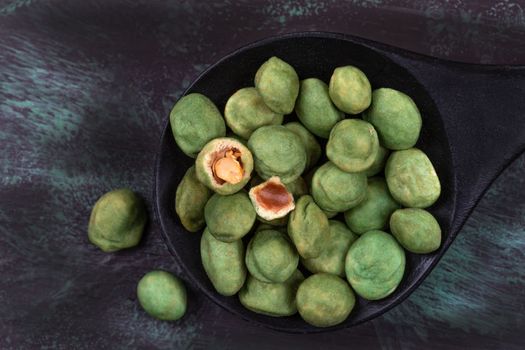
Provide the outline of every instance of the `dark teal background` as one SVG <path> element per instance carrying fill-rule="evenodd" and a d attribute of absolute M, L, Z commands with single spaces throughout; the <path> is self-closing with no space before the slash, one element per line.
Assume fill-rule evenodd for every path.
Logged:
<path fill-rule="evenodd" d="M 63 1 L 0 0 L 0 273 L 0 349 L 22 349 L 225 348 L 444 349 L 522 349 L 525 345 L 525 155 L 517 159 L 492 185 L 437 268 L 407 300 L 383 316 L 355 328 L 325 334 L 309 335 L 288 335 L 256 327 L 218 308 L 190 286 L 190 309 L 182 321 L 170 324 L 149 318 L 136 303 L 135 289 L 138 279 L 150 269 L 165 268 L 185 278 L 167 250 L 152 214 L 153 165 L 161 130 L 173 103 L 199 72 L 235 48 L 270 35 L 305 30 L 324 30 L 353 34 L 441 58 L 476 63 L 525 64 L 525 1 L 404 1 L 382 0 L 322 1 L 111 1 L 107 0 Z M 151 219 L 142 243 L 138 248 L 106 255 L 88 243 L 86 229 L 90 208 L 100 194 L 117 187 L 131 187 L 147 200 Z"/>

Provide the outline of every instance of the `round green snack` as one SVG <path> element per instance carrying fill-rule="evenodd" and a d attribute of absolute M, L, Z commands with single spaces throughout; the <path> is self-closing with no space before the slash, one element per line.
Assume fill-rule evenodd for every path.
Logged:
<path fill-rule="evenodd" d="M 364 234 L 353 243 L 350 248 L 346 257 L 345 265 L 346 277 L 356 293 L 368 300 L 376 300 L 381 299 L 391 294 L 397 287 L 402 280 L 405 268 L 405 254 L 403 249 L 391 235 L 382 231 L 374 230 Z"/>
<path fill-rule="evenodd" d="M 299 92 L 299 79 L 293 67 L 284 61 L 274 56 L 262 64 L 256 73 L 254 81 L 255 86 L 267 106 L 276 113 L 283 114 L 288 114 L 292 112 Z"/>
<path fill-rule="evenodd" d="M 371 85 L 365 74 L 359 69 L 353 66 L 343 66 L 335 69 L 331 77 L 329 85 L 329 95 L 334 104 L 341 110 L 346 113 L 354 115 L 360 113 L 369 107 L 372 99 Z"/>
<path fill-rule="evenodd" d="M 351 289 L 345 281 L 337 276 L 325 273 L 318 273 L 309 277 L 301 283 L 297 291 L 297 308 L 302 318 L 308 323 L 317 327 L 329 327 L 344 322 L 352 310 L 355 304 L 355 296 Z"/>
<path fill-rule="evenodd" d="M 288 190 L 286 186 L 281 181 L 279 177 L 275 176 L 262 183 L 250 189 L 249 196 L 252 203 L 258 216 L 263 219 L 269 221 L 285 217 L 287 214 L 295 208 L 293 195 Z"/>
<path fill-rule="evenodd" d="M 275 317 L 289 316 L 297 313 L 296 300 L 296 290 L 304 279 L 302 273 L 297 269 L 288 280 L 282 283 L 268 283 L 262 282 L 252 276 L 248 276 L 247 280 L 244 286 L 239 292 L 239 299 L 242 305 L 248 309 L 257 313 Z"/>
<path fill-rule="evenodd" d="M 400 205 L 393 199 L 388 190 L 387 185 L 384 179 L 379 177 L 368 178 L 367 196 L 363 201 L 355 207 L 345 212 L 344 216 L 347 225 L 352 231 L 360 235 L 372 230 L 382 230 L 387 228 L 390 216 L 395 210 L 400 208 Z"/>
<path fill-rule="evenodd" d="M 242 240 L 238 240 L 228 243 L 220 241 L 213 237 L 209 230 L 205 229 L 201 237 L 200 247 L 201 259 L 204 269 L 211 282 L 218 293 L 225 296 L 229 296 L 233 295 L 239 291 L 243 285 L 245 281 L 247 273 L 244 263 L 244 246 Z"/>
<path fill-rule="evenodd" d="M 344 114 L 336 108 L 330 99 L 328 91 L 328 86 L 321 80 L 314 78 L 310 78 L 301 81 L 300 86 L 300 92 L 295 107 L 295 111 L 300 121 L 309 131 L 318 136 L 324 138 L 328 138 L 330 131 L 336 123 L 344 118 Z"/>
<path fill-rule="evenodd" d="M 253 86 L 247 88 L 243 88 L 235 92 L 227 101 L 224 112 L 226 123 L 232 130 L 236 134 L 247 140 L 255 130 L 262 126 L 269 125 L 278 125 L 282 123 L 284 115 L 273 112 L 264 102 L 261 96 Z"/>
<path fill-rule="evenodd" d="M 360 119 L 346 119 L 336 124 L 332 130 L 326 148 L 327 158 L 342 170 L 348 172 L 359 172 L 367 170 L 375 160 L 379 147 L 377 133 L 372 125 Z"/>
<path fill-rule="evenodd" d="M 279 218 L 271 220 L 266 220 L 259 216 L 257 216 L 257 221 L 258 219 L 261 223 L 269 225 L 277 229 L 284 226 L 287 226 L 289 215 L 286 215 L 286 216 Z"/>
<path fill-rule="evenodd" d="M 323 210 L 323 211 L 329 220 L 330 219 L 334 217 L 339 213 L 335 211 L 331 211 Z"/>
<path fill-rule="evenodd" d="M 270 224 L 264 223 L 260 223 L 257 227 L 255 231 L 257 232 L 260 231 L 269 230 L 273 230 L 278 231 L 282 233 L 287 234 L 287 227 L 283 226 L 274 226 Z"/>
<path fill-rule="evenodd" d="M 215 193 L 206 204 L 204 212 L 206 223 L 211 234 L 217 239 L 224 242 L 232 242 L 241 238 L 251 230 L 256 218 L 256 214 L 248 196 L 245 192 L 239 192 L 235 194 L 224 196 Z"/>
<path fill-rule="evenodd" d="M 367 191 L 367 176 L 363 173 L 349 173 L 340 169 L 331 162 L 327 162 L 317 169 L 312 179 L 311 192 L 314 199 L 318 206 L 324 210 L 331 212 L 343 212 L 357 205 L 365 199 Z"/>
<path fill-rule="evenodd" d="M 308 195 L 304 195 L 297 200 L 295 210 L 291 212 L 288 224 L 288 233 L 301 257 L 306 259 L 318 257 L 323 250 L 327 242 L 330 230 L 328 220 L 325 214 L 315 203 L 312 197 Z"/>
<path fill-rule="evenodd" d="M 349 230 L 344 223 L 334 220 L 329 220 L 330 231 L 327 243 L 319 256 L 311 259 L 301 259 L 301 261 L 308 270 L 313 273 L 319 273 L 323 272 L 344 277 L 345 275 L 345 260 L 348 250 L 351 245 L 358 237 L 356 234 Z"/>
<path fill-rule="evenodd" d="M 179 319 L 185 314 L 187 306 L 187 296 L 185 286 L 179 279 L 168 272 L 158 270 L 152 271 L 143 276 L 139 282 L 137 288 L 137 296 L 140 304 L 145 311 L 150 315 L 158 319 L 168 321 L 174 321 Z"/>
<path fill-rule="evenodd" d="M 379 137 L 381 144 L 385 147 L 392 150 L 401 150 L 410 148 L 414 146 L 418 140 L 422 124 L 421 115 L 414 101 L 407 95 L 399 91 L 388 88 L 381 88 L 373 91 L 372 104 L 368 110 L 364 112 L 363 118 L 374 125 Z"/>
<path fill-rule="evenodd" d="M 261 281 L 269 283 L 276 283 L 285 282 L 297 269 L 299 258 L 292 244 L 284 234 L 276 230 L 268 229 L 266 230 L 258 230 L 248 244 L 246 255 L 246 265 L 251 275 Z"/>
<path fill-rule="evenodd" d="M 294 199 L 297 199 L 303 195 L 308 194 L 309 190 L 307 185 L 305 181 L 302 177 L 298 177 L 298 178 L 291 182 L 285 185 L 289 192 L 293 195 Z"/>
<path fill-rule="evenodd" d="M 204 208 L 208 200 L 213 193 L 197 179 L 195 168 L 193 165 L 186 172 L 183 178 L 177 187 L 175 201 L 175 210 L 180 219 L 183 226 L 190 232 L 195 232 L 203 228 L 205 224 L 204 215 Z"/>
<path fill-rule="evenodd" d="M 397 209 L 392 215 L 390 219 L 390 226 L 392 233 L 403 247 L 409 251 L 415 253 L 424 254 L 432 252 L 438 249 L 441 244 L 441 229 L 439 224 L 432 214 L 425 210 L 416 208 Z"/>
<path fill-rule="evenodd" d="M 196 160 L 196 174 L 199 181 L 209 188 L 217 193 L 224 195 L 232 194 L 239 191 L 249 182 L 253 168 L 253 158 L 249 149 L 236 139 L 232 138 L 217 138 L 206 144 L 199 154 Z"/>
<path fill-rule="evenodd" d="M 389 191 L 398 202 L 407 207 L 424 208 L 431 206 L 439 198 L 441 191 L 441 187 L 439 179 L 433 166 L 427 155 L 417 148 L 393 152 L 388 159 L 385 169 L 385 175 Z"/>
<path fill-rule="evenodd" d="M 136 246 L 140 241 L 147 218 L 146 209 L 143 202 L 135 193 L 128 189 L 117 189 L 107 193 L 98 199 L 93 208 L 91 214 L 88 227 L 88 237 L 91 242 L 105 252 L 112 252 L 131 247 Z"/>
<path fill-rule="evenodd" d="M 291 122 L 283 125 L 288 129 L 297 135 L 301 140 L 305 148 L 307 156 L 307 160 L 305 170 L 309 169 L 317 163 L 322 154 L 322 150 L 319 144 L 313 135 L 303 126 L 297 122 Z"/>
<path fill-rule="evenodd" d="M 259 128 L 252 134 L 248 142 L 248 146 L 253 154 L 256 172 L 264 179 L 268 179 L 273 176 L 279 176 L 284 184 L 294 181 L 305 169 L 307 158 L 305 148 L 300 138 L 294 133 L 283 126 L 272 125 Z"/>
<path fill-rule="evenodd" d="M 224 137 L 226 133 L 226 127 L 223 119 L 219 111 L 213 102 L 204 95 L 197 93 L 192 93 L 179 99 L 173 108 L 170 114 L 170 122 L 173 135 L 177 144 L 184 153 L 194 159 L 207 142 L 215 138 L 220 137 Z"/>
<path fill-rule="evenodd" d="M 374 176 L 380 173 L 384 168 L 388 157 L 390 153 L 390 151 L 380 145 L 379 146 L 378 151 L 371 166 L 367 169 L 364 171 L 367 176 L 370 177 Z"/>

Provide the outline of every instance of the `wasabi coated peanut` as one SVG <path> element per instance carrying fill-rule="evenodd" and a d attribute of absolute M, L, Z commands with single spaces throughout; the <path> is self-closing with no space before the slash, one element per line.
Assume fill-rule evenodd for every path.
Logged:
<path fill-rule="evenodd" d="M 321 80 L 314 78 L 310 78 L 301 81 L 299 95 L 295 107 L 295 111 L 300 121 L 309 131 L 318 136 L 324 138 L 328 138 L 330 131 L 336 123 L 344 118 L 344 114 L 336 108 L 330 99 L 328 91 L 328 86 Z"/>
<path fill-rule="evenodd" d="M 377 134 L 373 126 L 365 121 L 358 119 L 346 119 L 336 124 L 332 130 L 326 148 L 326 154 L 329 160 L 342 170 L 348 172 L 359 172 L 367 170 L 373 163 L 377 155 L 379 144 Z"/>
<path fill-rule="evenodd" d="M 378 151 L 371 166 L 364 171 L 367 176 L 370 177 L 374 176 L 378 174 L 383 171 L 384 168 L 388 157 L 390 153 L 390 151 L 380 145 L 379 146 Z"/>
<path fill-rule="evenodd" d="M 363 118 L 367 121 L 374 125 L 379 137 L 381 144 L 385 147 L 392 150 L 400 150 L 407 149 L 414 146 L 418 140 L 422 124 L 421 116 L 419 111 L 413 100 L 405 94 L 397 90 L 386 88 L 374 89 L 371 107 L 364 113 Z"/>
<path fill-rule="evenodd" d="M 267 125 L 278 125 L 282 123 L 284 115 L 273 112 L 264 102 L 261 96 L 254 87 L 249 87 L 243 88 L 235 92 L 227 101 L 224 112 L 226 123 L 232 130 L 236 134 L 244 139 L 248 139 L 257 128 Z"/>
<path fill-rule="evenodd" d="M 338 276 L 324 273 L 319 273 L 311 276 L 304 280 L 300 285 L 297 292 L 297 308 L 302 318 L 311 325 L 318 327 L 328 327 L 336 325 L 343 322 L 351 312 L 355 304 L 355 298 L 354 294 L 346 282 Z"/>
<path fill-rule="evenodd" d="M 287 226 L 289 217 L 289 215 L 286 215 L 286 216 L 279 218 L 271 220 L 266 220 L 259 216 L 257 216 L 257 220 L 262 223 L 265 224 L 272 226 L 277 229 L 278 228 L 285 226 Z"/>
<path fill-rule="evenodd" d="M 345 270 L 347 279 L 355 292 L 364 298 L 370 300 L 376 300 L 381 299 L 391 294 L 397 287 L 401 281 L 404 273 L 405 265 L 405 254 L 403 249 L 391 235 L 382 231 L 374 230 L 364 234 L 353 243 L 348 252 L 345 263 Z"/>
<path fill-rule="evenodd" d="M 305 195 L 298 199 L 295 210 L 291 212 L 288 224 L 288 233 L 300 256 L 306 259 L 318 257 L 324 248 L 328 238 L 330 229 L 328 220 L 325 214 L 315 203 L 311 196 Z"/>
<path fill-rule="evenodd" d="M 395 200 L 407 207 L 424 208 L 431 206 L 439 198 L 441 191 L 441 187 L 439 179 L 433 166 L 427 155 L 417 148 L 393 152 L 388 159 L 385 169 L 385 175 L 389 190 Z"/>
<path fill-rule="evenodd" d="M 179 319 L 185 314 L 187 306 L 187 296 L 185 286 L 179 279 L 168 272 L 158 270 L 152 271 L 143 276 L 139 282 L 137 288 L 137 296 L 140 304 L 145 311 L 150 315 L 158 319 L 168 321 L 174 321 Z"/>
<path fill-rule="evenodd" d="M 395 210 L 401 207 L 392 197 L 389 192 L 384 178 L 374 177 L 368 179 L 367 195 L 363 201 L 355 207 L 345 212 L 345 221 L 349 228 L 354 232 L 360 235 L 372 230 L 382 230 L 387 228 L 390 216 Z"/>
<path fill-rule="evenodd" d="M 297 289 L 304 278 L 300 271 L 296 270 L 288 280 L 282 283 L 268 283 L 262 282 L 249 275 L 244 287 L 239 291 L 239 299 L 242 305 L 248 309 L 257 313 L 275 317 L 289 316 L 297 313 L 296 300 L 296 293 Z"/>
<path fill-rule="evenodd" d="M 283 125 L 288 129 L 297 135 L 301 140 L 305 148 L 307 155 L 307 160 L 305 170 L 307 170 L 316 164 L 321 156 L 322 150 L 319 144 L 313 135 L 303 126 L 297 122 L 291 122 Z"/>
<path fill-rule="evenodd" d="M 301 259 L 301 261 L 308 270 L 313 273 L 318 273 L 323 272 L 344 277 L 345 275 L 345 261 L 346 255 L 350 246 L 358 237 L 356 234 L 349 230 L 347 226 L 341 222 L 334 220 L 329 220 L 330 228 L 329 238 L 327 239 L 327 243 L 319 256 L 311 259 Z"/>
<path fill-rule="evenodd" d="M 179 184 L 176 191 L 175 206 L 176 212 L 180 219 L 183 226 L 190 232 L 195 232 L 203 228 L 205 224 L 204 215 L 204 208 L 208 200 L 212 196 L 212 191 L 202 184 L 197 178 L 194 165 L 186 171 L 186 172 L 183 178 Z"/>
<path fill-rule="evenodd" d="M 263 63 L 256 73 L 254 81 L 256 89 L 260 94 L 268 107 L 275 112 L 281 114 L 288 114 L 292 112 L 299 92 L 299 79 L 293 67 L 284 61 L 274 56 Z"/>
<path fill-rule="evenodd" d="M 224 137 L 226 133 L 226 127 L 223 119 L 219 111 L 213 102 L 204 95 L 196 93 L 192 93 L 181 98 L 174 106 L 170 114 L 170 121 L 171 127 L 176 143 L 183 152 L 194 159 L 207 142 L 215 138 L 220 137 Z"/>
<path fill-rule="evenodd" d="M 201 237 L 200 251 L 202 264 L 207 275 L 218 293 L 225 296 L 231 296 L 238 292 L 243 285 L 245 281 L 247 273 L 244 263 L 244 246 L 242 240 L 238 240 L 228 243 L 220 241 L 213 237 L 207 228 L 205 229 Z"/>
<path fill-rule="evenodd" d="M 353 66 L 344 66 L 335 69 L 330 80 L 329 89 L 330 98 L 337 107 L 344 112 L 354 115 L 360 113 L 369 107 L 372 97 L 371 86 L 365 74 L 359 69 Z"/>
<path fill-rule="evenodd" d="M 410 208 L 396 210 L 392 215 L 390 219 L 390 226 L 392 233 L 404 248 L 413 253 L 424 254 L 432 252 L 438 249 L 441 243 L 441 229 L 437 221 L 432 214 L 422 209 Z"/>
<path fill-rule="evenodd" d="M 245 192 L 239 192 L 233 195 L 223 196 L 215 193 L 206 204 L 204 213 L 206 223 L 211 234 L 217 239 L 224 242 L 232 242 L 241 238 L 251 230 L 256 218 L 256 214 L 248 196 Z"/>
<path fill-rule="evenodd" d="M 207 143 L 199 153 L 195 163 L 197 177 L 200 182 L 215 192 L 224 195 L 232 194 L 239 191 L 249 182 L 253 168 L 253 158 L 249 149 L 243 144 L 237 140 L 232 138 L 217 138 Z"/>
<path fill-rule="evenodd" d="M 250 274 L 262 282 L 273 283 L 278 283 L 285 282 L 296 271 L 299 260 L 298 256 L 293 246 L 285 234 L 275 230 L 269 229 L 265 230 L 258 230 L 248 244 L 246 255 L 246 265 Z"/>
<path fill-rule="evenodd" d="M 309 190 L 307 185 L 305 181 L 302 177 L 298 177 L 298 178 L 291 182 L 285 185 L 289 192 L 293 195 L 294 199 L 297 199 L 303 195 L 308 194 Z"/>
<path fill-rule="evenodd" d="M 343 212 L 357 205 L 365 199 L 367 191 L 367 176 L 363 173 L 349 173 L 340 169 L 331 162 L 328 162 L 317 169 L 312 179 L 311 191 L 312 196 L 319 207 L 328 212 Z"/>
<path fill-rule="evenodd" d="M 248 141 L 248 146 L 253 155 L 256 172 L 264 179 L 268 179 L 273 176 L 280 176 L 282 183 L 288 183 L 293 181 L 299 177 L 305 168 L 307 160 L 307 154 L 303 143 L 297 135 L 283 126 L 272 125 L 259 128 L 253 133 Z"/>
<path fill-rule="evenodd" d="M 107 193 L 98 199 L 93 208 L 91 214 L 88 227 L 88 237 L 91 242 L 105 252 L 112 252 L 131 247 L 136 246 L 140 241 L 147 218 L 146 209 L 143 202 L 135 193 L 128 189 L 117 189 Z"/>

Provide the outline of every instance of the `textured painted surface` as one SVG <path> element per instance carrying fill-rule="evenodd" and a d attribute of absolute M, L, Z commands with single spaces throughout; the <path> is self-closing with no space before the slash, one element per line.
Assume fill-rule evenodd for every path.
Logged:
<path fill-rule="evenodd" d="M 143 274 L 154 268 L 165 268 L 185 278 L 172 259 L 161 238 L 160 229 L 152 217 L 140 248 L 113 254 L 104 254 L 88 243 L 86 229 L 91 206 L 101 194 L 115 187 L 132 187 L 149 202 L 150 217 L 154 158 L 161 129 L 174 102 L 191 80 L 210 63 L 243 44 L 274 34 L 305 30 L 327 30 L 354 34 L 440 57 L 471 62 L 525 64 L 525 3 L 516 1 L 356 0 L 343 2 L 306 0 L 189 2 L 161 1 L 60 1 L 0 0 L 0 269 L 3 274 L 0 284 L 0 349 L 37 348 L 79 349 L 108 348 L 206 348 L 261 347 L 292 348 L 304 343 L 309 347 L 406 349 L 467 347 L 517 349 L 525 344 L 525 264 L 525 155 L 514 162 L 488 191 L 441 263 L 409 299 L 382 317 L 353 329 L 318 335 L 288 335 L 257 328 L 221 310 L 190 287 L 188 315 L 181 322 L 165 323 L 151 319 L 139 308 L 135 294 L 136 283 Z"/>

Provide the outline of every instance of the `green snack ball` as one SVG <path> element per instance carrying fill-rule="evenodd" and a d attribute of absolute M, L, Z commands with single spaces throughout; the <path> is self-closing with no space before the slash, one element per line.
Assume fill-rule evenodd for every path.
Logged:
<path fill-rule="evenodd" d="M 330 219 L 336 216 L 339 212 L 334 211 L 330 211 L 324 210 L 323 211 L 327 217 L 329 219 Z"/>
<path fill-rule="evenodd" d="M 330 230 L 328 220 L 324 212 L 317 206 L 312 197 L 308 195 L 304 195 L 297 200 L 295 210 L 291 212 L 288 224 L 288 233 L 300 256 L 306 259 L 318 257 L 323 250 L 328 238 Z"/>
<path fill-rule="evenodd" d="M 371 102 L 372 96 L 371 85 L 365 74 L 359 69 L 353 66 L 343 66 L 335 69 L 331 77 L 329 84 L 329 95 L 334 104 L 342 111 L 354 115 L 360 113 L 369 107 Z"/>
<path fill-rule="evenodd" d="M 328 327 L 343 323 L 351 312 L 355 304 L 355 296 L 351 289 L 345 281 L 337 276 L 325 273 L 319 273 L 311 276 L 304 280 L 300 285 L 297 291 L 297 308 L 302 318 L 308 323 L 317 327 Z"/>
<path fill-rule="evenodd" d="M 352 231 L 360 235 L 372 230 L 382 230 L 387 228 L 390 216 L 395 210 L 401 207 L 392 197 L 389 191 L 386 183 L 384 179 L 379 177 L 368 178 L 367 196 L 363 201 L 355 207 L 345 212 L 344 216 L 347 225 Z"/>
<path fill-rule="evenodd" d="M 169 273 L 164 271 L 156 270 L 148 273 L 143 276 L 139 282 L 137 288 L 137 296 L 140 304 L 145 311 L 150 315 L 158 319 L 168 321 L 174 321 L 179 319 L 185 314 L 187 306 L 187 296 L 184 284 L 176 277 Z"/>
<path fill-rule="evenodd" d="M 224 137 L 226 133 L 226 127 L 223 119 L 219 111 L 215 105 L 210 99 L 203 95 L 198 93 L 192 93 L 179 99 L 173 108 L 170 114 L 170 122 L 173 135 L 178 146 L 184 153 L 190 157 L 195 158 L 204 146 L 211 140 L 218 137 Z"/>
<path fill-rule="evenodd" d="M 195 232 L 203 228 L 205 224 L 204 215 L 204 207 L 213 193 L 197 179 L 195 168 L 193 165 L 186 172 L 183 178 L 177 187 L 175 201 L 175 210 L 180 219 L 183 226 L 190 232 Z"/>
<path fill-rule="evenodd" d="M 335 107 L 330 98 L 327 85 L 321 80 L 314 78 L 310 78 L 301 81 L 299 95 L 295 107 L 295 111 L 300 121 L 309 131 L 318 136 L 324 138 L 328 138 L 331 130 L 335 124 L 344 118 L 344 114 Z"/>
<path fill-rule="evenodd" d="M 248 142 L 248 146 L 253 154 L 256 172 L 264 179 L 268 179 L 273 176 L 279 176 L 283 183 L 288 183 L 293 181 L 300 176 L 306 167 L 307 156 L 305 148 L 300 138 L 294 133 L 283 126 L 272 125 L 259 128 L 252 134 Z"/>
<path fill-rule="evenodd" d="M 379 300 L 391 294 L 397 287 L 402 280 L 405 268 L 405 254 L 403 249 L 391 235 L 382 231 L 374 230 L 364 234 L 353 243 L 350 248 L 346 257 L 345 266 L 346 276 L 350 284 L 357 294 L 368 300 Z"/>
<path fill-rule="evenodd" d="M 367 191 L 367 176 L 363 173 L 349 173 L 342 170 L 336 166 L 331 162 L 327 162 L 317 169 L 312 180 L 311 190 L 312 196 L 319 207 L 330 212 L 342 212 L 354 207 L 360 203 L 365 199 Z"/>
<path fill-rule="evenodd" d="M 306 183 L 307 187 L 310 191 L 311 193 L 312 180 L 315 173 L 320 166 L 316 166 L 311 169 L 304 175 L 304 179 Z"/>
<path fill-rule="evenodd" d="M 275 112 L 281 114 L 288 114 L 292 112 L 299 92 L 299 79 L 293 67 L 284 61 L 274 56 L 263 63 L 256 73 L 254 83 L 257 90 L 268 107 Z"/>
<path fill-rule="evenodd" d="M 234 139 L 238 141 L 245 146 L 247 146 L 247 139 L 245 139 L 238 135 L 230 131 L 227 131 L 226 136 L 226 138 L 230 138 Z"/>
<path fill-rule="evenodd" d="M 390 192 L 395 199 L 405 207 L 425 208 L 430 206 L 437 201 L 441 192 L 441 187 L 439 179 L 433 166 L 427 155 L 417 148 L 411 148 L 411 149 L 393 152 L 388 159 L 385 169 L 385 175 L 388 187 Z"/>
<path fill-rule="evenodd" d="M 297 269 L 299 258 L 293 246 L 285 234 L 273 229 L 258 230 L 250 241 L 247 248 L 245 261 L 249 272 L 254 277 L 263 282 L 272 283 L 276 283 L 285 282 Z"/>
<path fill-rule="evenodd" d="M 379 137 L 381 144 L 385 147 L 392 150 L 401 150 L 410 148 L 414 146 L 418 140 L 422 124 L 421 115 L 414 101 L 407 95 L 399 91 L 388 88 L 381 88 L 373 91 L 372 104 L 368 110 L 364 112 L 363 118 L 374 125 Z"/>
<path fill-rule="evenodd" d="M 253 169 L 253 159 L 252 154 L 248 148 L 236 139 L 232 138 L 217 138 L 206 144 L 199 154 L 196 160 L 196 174 L 199 181 L 215 192 L 222 195 L 226 195 L 235 193 L 242 189 L 250 180 Z"/>
<path fill-rule="evenodd" d="M 404 248 L 413 253 L 424 254 L 432 252 L 438 249 L 441 244 L 441 229 L 439 224 L 432 214 L 423 209 L 413 208 L 397 209 L 392 215 L 390 219 L 390 227 L 393 235 Z"/>
<path fill-rule="evenodd" d="M 95 204 L 92 210 L 88 226 L 88 237 L 91 243 L 95 245 L 105 252 L 112 252 L 131 247 L 136 246 L 140 241 L 147 218 L 146 208 L 143 202 L 135 193 L 128 189 L 118 189 L 109 192 L 100 197 Z"/>
<path fill-rule="evenodd" d="M 307 156 L 307 160 L 305 170 L 309 169 L 316 164 L 321 156 L 322 152 L 321 147 L 313 135 L 303 126 L 297 122 L 291 122 L 283 125 L 288 129 L 297 135 L 301 140 L 305 148 Z"/>
<path fill-rule="evenodd" d="M 370 177 L 374 176 L 380 173 L 384 168 L 388 157 L 390 153 L 390 151 L 380 145 L 379 146 L 378 151 L 371 166 L 367 169 L 364 171 L 367 176 Z"/>
<path fill-rule="evenodd" d="M 256 219 L 256 214 L 248 196 L 245 192 L 239 192 L 235 194 L 224 196 L 218 194 L 214 194 L 207 203 L 205 207 L 204 214 L 206 223 L 211 234 L 217 239 L 224 242 L 231 242 L 240 239 L 250 231 Z"/>
<path fill-rule="evenodd" d="M 290 316 L 297 312 L 296 301 L 296 290 L 304 279 L 302 273 L 297 269 L 288 280 L 282 283 L 268 283 L 262 282 L 252 276 L 248 276 L 247 280 L 244 286 L 239 292 L 239 300 L 244 307 L 252 311 L 257 313 L 275 317 Z"/>
<path fill-rule="evenodd" d="M 227 101 L 224 112 L 226 123 L 232 130 L 236 134 L 247 140 L 257 128 L 267 125 L 281 125 L 283 120 L 283 115 L 273 112 L 264 102 L 261 96 L 254 87 L 248 87 L 236 91 Z"/>
<path fill-rule="evenodd" d="M 287 234 L 287 227 L 285 226 L 275 226 L 270 224 L 264 223 L 261 222 L 257 227 L 255 231 L 256 232 L 266 230 L 273 230 L 278 231 L 282 233 Z"/>
<path fill-rule="evenodd" d="M 342 170 L 348 172 L 359 172 L 367 170 L 373 163 L 376 157 L 379 147 L 379 143 L 376 131 L 371 124 L 359 119 L 345 119 L 335 125 L 331 132 L 326 148 L 326 154 L 329 160 L 331 161 Z"/>
<path fill-rule="evenodd" d="M 298 177 L 298 178 L 291 182 L 285 185 L 289 192 L 293 195 L 294 199 L 298 199 L 300 197 L 309 193 L 308 187 L 305 181 L 302 177 Z"/>
<path fill-rule="evenodd" d="M 264 224 L 266 224 L 275 228 L 276 229 L 279 227 L 287 226 L 289 218 L 289 215 L 286 215 L 286 216 L 279 218 L 271 220 L 267 220 L 259 216 L 257 216 L 257 220 Z"/>
<path fill-rule="evenodd" d="M 201 237 L 200 247 L 201 259 L 204 269 L 211 282 L 219 294 L 226 296 L 230 296 L 236 294 L 241 288 L 245 281 L 247 273 L 244 263 L 244 246 L 242 240 L 238 240 L 228 243 L 218 240 L 210 233 L 208 229 L 205 229 Z"/>
<path fill-rule="evenodd" d="M 319 256 L 311 259 L 300 259 L 306 269 L 313 273 L 319 273 L 323 272 L 344 277 L 345 275 L 345 259 L 350 246 L 359 237 L 349 229 L 344 223 L 334 220 L 329 220 L 330 231 L 327 243 Z"/>

